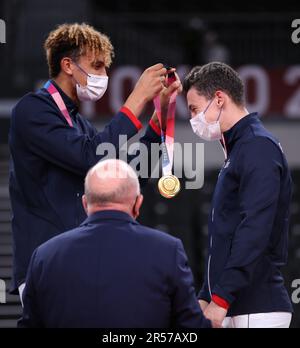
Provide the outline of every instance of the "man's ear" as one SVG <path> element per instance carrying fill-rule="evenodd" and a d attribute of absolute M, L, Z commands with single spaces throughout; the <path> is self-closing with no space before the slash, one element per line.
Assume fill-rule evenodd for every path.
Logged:
<path fill-rule="evenodd" d="M 135 219 L 138 218 L 143 201 L 143 195 L 141 194 L 137 196 L 136 201 L 133 207 L 133 215 Z"/>
<path fill-rule="evenodd" d="M 225 96 L 226 96 L 224 92 L 222 91 L 216 91 L 215 95 L 217 100 L 217 105 L 219 108 L 223 107 L 225 100 Z"/>
<path fill-rule="evenodd" d="M 65 58 L 62 58 L 60 63 L 61 71 L 62 71 L 68 75 L 73 75 L 72 64 L 73 66 L 71 59 L 67 57 L 63 57 Z"/>
<path fill-rule="evenodd" d="M 87 215 L 88 213 L 88 205 L 86 195 L 83 195 L 82 198 L 82 204 L 84 209 Z"/>

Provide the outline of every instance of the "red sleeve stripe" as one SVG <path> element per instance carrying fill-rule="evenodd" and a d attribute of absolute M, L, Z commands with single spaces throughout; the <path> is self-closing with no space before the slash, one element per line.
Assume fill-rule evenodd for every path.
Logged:
<path fill-rule="evenodd" d="M 156 134 L 160 136 L 161 134 L 161 130 L 156 124 L 153 120 L 152 117 L 149 123 L 149 124 L 153 130 L 154 130 Z"/>
<path fill-rule="evenodd" d="M 230 305 L 227 301 L 220 297 L 214 294 L 212 296 L 212 301 L 216 303 L 219 306 L 227 310 L 229 309 Z"/>
<path fill-rule="evenodd" d="M 135 126 L 138 129 L 136 130 L 140 130 L 142 128 L 142 124 L 136 117 L 127 107 L 123 106 L 120 110 L 120 112 L 121 112 L 127 116 Z"/>

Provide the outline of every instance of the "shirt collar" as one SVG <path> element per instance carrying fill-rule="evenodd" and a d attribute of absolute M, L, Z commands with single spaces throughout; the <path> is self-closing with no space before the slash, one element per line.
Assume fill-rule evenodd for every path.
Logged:
<path fill-rule="evenodd" d="M 58 86 L 56 82 L 52 79 L 51 82 L 56 88 L 61 96 L 71 116 L 75 116 L 78 113 L 79 109 L 78 105 Z"/>
<path fill-rule="evenodd" d="M 128 214 L 122 211 L 114 210 L 102 210 L 104 211 L 99 211 L 94 213 L 88 217 L 87 218 L 81 225 L 82 226 L 90 224 L 97 224 L 103 221 L 104 220 L 119 220 L 128 222 L 136 224 L 138 224 L 138 222 L 132 217 Z"/>
<path fill-rule="evenodd" d="M 234 144 L 243 134 L 245 129 L 251 124 L 260 122 L 258 115 L 258 113 L 251 113 L 241 119 L 231 128 L 223 133 L 227 151 L 230 152 Z"/>

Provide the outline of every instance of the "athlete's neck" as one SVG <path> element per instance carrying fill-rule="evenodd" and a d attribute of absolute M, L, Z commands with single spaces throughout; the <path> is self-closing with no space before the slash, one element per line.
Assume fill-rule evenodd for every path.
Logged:
<path fill-rule="evenodd" d="M 72 83 L 70 79 L 63 76 L 62 77 L 60 73 L 56 78 L 53 78 L 54 82 L 60 87 L 65 94 L 69 97 L 77 104 L 79 103 L 78 97 L 77 96 L 76 89 Z"/>
<path fill-rule="evenodd" d="M 230 129 L 238 122 L 243 118 L 249 114 L 248 110 L 244 107 L 240 107 L 242 108 L 233 108 L 230 110 L 228 110 L 227 115 L 222 115 L 225 116 L 223 119 L 224 120 L 221 125 L 222 133 Z"/>

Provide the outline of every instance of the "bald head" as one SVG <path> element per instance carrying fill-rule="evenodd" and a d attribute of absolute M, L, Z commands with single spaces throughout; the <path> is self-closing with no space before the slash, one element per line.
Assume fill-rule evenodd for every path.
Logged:
<path fill-rule="evenodd" d="M 96 211 L 107 209 L 113 209 L 122 210 L 130 213 L 140 194 L 140 188 L 138 178 L 135 172 L 126 162 L 115 159 L 108 159 L 100 162 L 90 169 L 85 180 L 85 194 L 83 202 L 88 214 L 90 214 Z"/>

